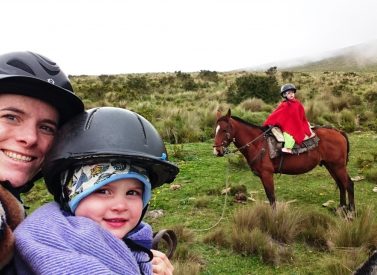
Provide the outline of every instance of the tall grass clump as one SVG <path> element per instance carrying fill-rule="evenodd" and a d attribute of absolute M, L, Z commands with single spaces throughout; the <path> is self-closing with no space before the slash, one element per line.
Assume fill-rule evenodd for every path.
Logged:
<path fill-rule="evenodd" d="M 178 244 L 172 260 L 173 260 L 173 264 L 175 268 L 174 274 L 199 274 L 200 268 L 203 263 L 202 256 L 197 252 L 192 249 L 192 245 L 195 241 L 194 232 L 187 228 L 182 225 L 174 225 L 171 229 L 176 235 L 178 242 Z"/>
<path fill-rule="evenodd" d="M 215 230 L 211 231 L 206 235 L 204 236 L 203 241 L 204 243 L 209 244 L 215 245 L 221 247 L 226 248 L 230 246 L 230 239 L 229 234 L 225 228 L 223 227 L 219 227 L 221 228 L 216 228 Z"/>
<path fill-rule="evenodd" d="M 299 231 L 299 227 L 301 219 L 301 212 L 292 208 L 291 210 L 286 203 L 278 203 L 274 210 L 270 205 L 259 202 L 251 207 L 245 207 L 235 212 L 232 219 L 232 229 L 231 246 L 233 250 L 243 255 L 259 255 L 264 262 L 275 265 L 284 262 L 291 261 L 293 257 L 292 251 L 285 245 L 293 242 Z"/>
<path fill-rule="evenodd" d="M 201 266 L 199 263 L 193 262 L 174 262 L 174 275 L 198 275 L 200 274 Z"/>
<path fill-rule="evenodd" d="M 333 252 L 333 254 L 327 255 L 319 262 L 319 266 L 326 271 L 326 274 L 333 275 L 349 275 L 360 266 L 368 255 L 367 251 L 363 248 L 349 248 L 345 249 L 338 250 Z"/>
<path fill-rule="evenodd" d="M 306 115 L 311 124 L 324 125 L 327 123 L 323 118 L 322 115 L 329 112 L 327 105 L 322 102 L 318 102 L 317 100 L 313 100 L 306 103 L 305 102 L 305 107 Z"/>
<path fill-rule="evenodd" d="M 273 240 L 269 235 L 258 228 L 255 228 L 250 231 L 244 229 L 240 231 L 238 228 L 234 228 L 232 232 L 231 239 L 231 244 L 233 251 L 245 256 L 249 256 L 254 255 L 259 256 L 261 260 L 265 263 L 270 264 L 276 266 L 282 263 L 290 262 L 293 258 L 293 254 L 291 250 L 286 246 L 280 244 Z"/>
<path fill-rule="evenodd" d="M 373 167 L 371 168 L 365 172 L 365 177 L 368 181 L 375 182 L 373 183 L 377 184 L 377 167 Z"/>
<path fill-rule="evenodd" d="M 258 112 L 263 110 L 266 109 L 266 105 L 264 101 L 262 99 L 253 97 L 245 100 L 240 103 L 239 106 L 247 111 L 254 112 Z"/>
<path fill-rule="evenodd" d="M 243 228 L 250 230 L 256 227 L 260 228 L 264 232 L 270 234 L 272 238 L 280 242 L 287 243 L 291 243 L 295 238 L 299 232 L 299 225 L 303 215 L 297 209 L 291 208 L 285 203 L 277 203 L 275 210 L 270 205 L 259 202 L 253 207 L 246 207 L 236 212 L 233 218 L 234 225 L 238 228 L 242 229 Z"/>
<path fill-rule="evenodd" d="M 340 113 L 340 125 L 343 130 L 347 132 L 351 132 L 355 130 L 356 126 L 356 117 L 354 113 L 352 111 L 344 109 Z"/>
<path fill-rule="evenodd" d="M 331 241 L 335 248 L 354 247 L 363 247 L 372 250 L 377 248 L 377 226 L 375 217 L 372 209 L 369 207 L 362 211 L 358 212 L 354 219 L 340 219 L 336 226 L 332 228 L 330 232 L 331 236 Z"/>
<path fill-rule="evenodd" d="M 327 214 L 318 211 L 312 210 L 307 210 L 302 214 L 302 219 L 300 223 L 300 230 L 298 236 L 302 240 L 309 245 L 323 251 L 329 249 L 329 230 L 335 226 L 335 222 L 334 218 Z"/>
<path fill-rule="evenodd" d="M 168 110 L 167 109 L 165 117 L 161 120 L 156 122 L 156 128 L 160 129 L 160 133 L 163 139 L 167 142 L 175 144 L 179 143 L 194 142 L 201 141 L 202 136 L 202 132 L 200 128 L 200 116 L 194 113 L 184 110 L 177 108 L 172 108 Z"/>

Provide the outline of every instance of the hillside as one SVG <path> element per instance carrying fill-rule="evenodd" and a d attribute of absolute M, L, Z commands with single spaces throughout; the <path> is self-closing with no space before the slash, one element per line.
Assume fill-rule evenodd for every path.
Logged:
<path fill-rule="evenodd" d="M 310 62 L 299 66 L 294 66 L 286 69 L 289 69 L 295 71 L 342 71 L 346 72 L 353 71 L 377 71 L 377 40 L 372 42 L 358 45 L 338 50 L 333 52 L 328 56 L 320 60 L 314 62 Z"/>
<path fill-rule="evenodd" d="M 355 72 L 373 72 L 377 71 L 377 40 L 372 41 L 323 53 L 321 55 L 313 56 L 307 56 L 289 60 L 279 61 L 274 63 L 264 64 L 255 68 L 241 69 L 246 71 L 265 70 L 274 66 L 281 70 L 294 71 L 317 72 L 329 71 L 348 72 L 354 71 Z"/>
<path fill-rule="evenodd" d="M 276 70 L 269 75 L 264 72 L 245 72 L 221 73 L 204 71 L 190 74 L 181 72 L 153 74 L 107 75 L 95 77 L 83 76 L 72 77 L 72 82 L 78 96 L 84 100 L 86 108 L 90 108 L 98 106 L 111 106 L 124 107 L 140 113 L 154 124 L 166 142 L 173 143 L 181 143 L 212 140 L 213 136 L 216 110 L 220 109 L 224 111 L 231 107 L 233 114 L 255 124 L 262 124 L 268 115 L 280 99 L 278 91 L 281 84 L 288 82 L 294 83 L 299 89 L 298 96 L 304 104 L 308 117 L 313 124 L 322 125 L 330 125 L 348 132 L 367 129 L 372 130 L 377 130 L 377 93 L 376 89 L 377 75 L 371 72 L 297 72 Z M 261 100 L 267 93 L 267 85 L 270 81 L 275 82 L 275 87 L 269 92 L 272 102 Z M 264 80 L 260 86 L 255 85 L 255 80 Z"/>

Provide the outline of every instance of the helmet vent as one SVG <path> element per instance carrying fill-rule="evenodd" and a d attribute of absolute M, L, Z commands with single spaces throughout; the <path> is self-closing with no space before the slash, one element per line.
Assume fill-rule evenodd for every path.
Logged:
<path fill-rule="evenodd" d="M 48 68 L 43 64 L 40 62 L 39 62 L 40 64 L 46 72 L 50 75 L 57 75 L 59 72 L 59 68 L 55 66 L 56 67 L 52 67 L 52 69 Z M 52 70 L 53 69 L 55 70 Z"/>
<path fill-rule="evenodd" d="M 34 71 L 26 64 L 16 59 L 12 59 L 7 62 L 8 65 L 15 67 L 24 71 L 35 76 L 36 75 Z"/>
<path fill-rule="evenodd" d="M 147 144 L 147 138 L 144 125 L 140 117 L 137 115 L 137 119 L 138 119 L 142 128 L 144 137 L 144 143 Z"/>
<path fill-rule="evenodd" d="M 100 108 L 97 108 L 93 110 L 94 111 L 90 113 L 85 125 L 84 130 L 88 130 L 90 128 L 91 124 L 92 121 L 95 114 L 99 109 Z"/>

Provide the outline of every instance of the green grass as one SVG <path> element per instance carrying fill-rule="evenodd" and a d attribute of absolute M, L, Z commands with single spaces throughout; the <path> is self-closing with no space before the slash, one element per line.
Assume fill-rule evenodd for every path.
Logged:
<path fill-rule="evenodd" d="M 193 236 L 191 242 L 182 241 L 178 244 L 186 247 L 190 254 L 185 260 L 189 261 L 193 258 L 202 265 L 201 274 L 327 274 L 327 269 L 324 263 L 333 253 L 313 248 L 303 242 L 297 241 L 289 245 L 293 250 L 293 261 L 288 264 L 282 264 L 278 266 L 267 265 L 257 256 L 243 256 L 228 249 L 205 243 L 203 239 L 210 233 L 219 228 L 231 228 L 232 218 L 237 209 L 252 206 L 256 203 L 250 200 L 245 204 L 236 203 L 231 195 L 222 195 L 221 191 L 227 187 L 245 185 L 249 193 L 258 201 L 266 201 L 266 197 L 261 183 L 258 177 L 254 176 L 251 171 L 242 167 L 239 169 L 228 162 L 227 157 L 215 157 L 212 153 L 212 143 L 190 143 L 179 145 L 166 145 L 172 161 L 180 166 L 180 172 L 173 184 L 181 186 L 173 191 L 168 184 L 154 190 L 153 197 L 149 210 L 161 209 L 165 212 L 163 217 L 157 219 L 147 218 L 148 222 L 152 225 L 155 231 L 165 228 L 173 228 L 179 225 L 192 232 Z M 282 202 L 292 201 L 291 206 L 303 210 L 313 210 L 333 215 L 334 219 L 341 219 L 321 205 L 329 200 L 333 200 L 336 207 L 339 202 L 339 193 L 325 168 L 318 167 L 308 173 L 296 176 L 275 175 L 276 193 L 277 200 Z M 349 134 L 351 150 L 348 168 L 351 177 L 362 176 L 371 168 L 377 167 L 375 153 L 377 149 L 377 134 L 370 132 L 366 133 L 355 133 Z M 361 211 L 370 206 L 375 213 L 377 205 L 376 193 L 372 191 L 377 183 L 366 179 L 355 182 L 355 196 L 356 208 Z M 42 182 L 38 182 L 31 192 L 24 197 L 25 204 L 31 207 L 30 212 L 43 203 L 52 199 L 47 193 Z M 372 160 L 368 167 L 359 167 L 362 159 Z"/>

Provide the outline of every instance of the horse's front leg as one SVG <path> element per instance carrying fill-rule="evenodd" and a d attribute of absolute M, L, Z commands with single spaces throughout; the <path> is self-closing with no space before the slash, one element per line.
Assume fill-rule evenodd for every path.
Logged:
<path fill-rule="evenodd" d="M 276 202 L 275 199 L 274 186 L 273 175 L 272 173 L 264 173 L 260 175 L 260 178 L 264 188 L 265 192 L 270 204 L 274 209 L 275 207 Z"/>

